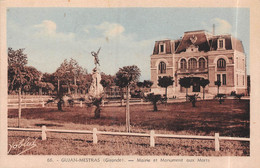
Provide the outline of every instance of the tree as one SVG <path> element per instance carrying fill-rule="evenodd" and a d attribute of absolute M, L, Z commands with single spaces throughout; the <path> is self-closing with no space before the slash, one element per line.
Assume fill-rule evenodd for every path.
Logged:
<path fill-rule="evenodd" d="M 46 87 L 46 83 L 41 81 L 36 81 L 35 84 L 36 86 L 39 90 L 39 95 L 43 95 L 42 94 L 43 87 L 44 89 Z"/>
<path fill-rule="evenodd" d="M 149 80 L 145 80 L 142 82 L 137 82 L 136 85 L 138 88 L 138 93 L 141 99 L 145 98 L 144 97 L 144 92 L 148 90 L 145 88 L 151 88 L 151 87 L 153 84 L 153 82 Z M 135 92 L 137 92 L 136 90 Z"/>
<path fill-rule="evenodd" d="M 24 49 L 13 50 L 12 48 L 8 48 L 8 75 L 9 87 L 9 91 L 17 90 L 18 88 L 18 127 L 20 127 L 21 111 L 21 97 L 22 87 L 28 84 L 27 78 L 26 77 L 26 73 L 25 66 L 27 63 L 27 55 L 23 53 L 24 51 Z"/>
<path fill-rule="evenodd" d="M 207 79 L 201 78 L 199 83 L 201 84 L 199 85 L 203 87 L 203 101 L 205 97 L 205 87 L 211 82 Z"/>
<path fill-rule="evenodd" d="M 46 82 L 46 87 L 44 88 L 45 90 L 44 91 L 48 93 L 49 95 L 50 93 L 50 92 L 54 91 L 55 88 L 53 84 L 49 82 Z"/>
<path fill-rule="evenodd" d="M 41 80 L 41 81 L 46 83 L 45 88 L 44 86 L 43 91 L 49 94 L 53 94 L 51 93 L 55 90 L 55 86 L 57 86 L 57 79 L 54 75 L 54 73 L 51 74 L 47 73 L 43 73 Z"/>
<path fill-rule="evenodd" d="M 87 76 L 87 71 L 80 66 L 78 64 L 76 60 L 72 59 L 71 58 L 69 62 L 66 58 L 53 74 L 54 78 L 57 82 L 57 95 L 56 99 L 58 99 L 59 100 L 57 105 L 59 110 L 63 110 L 62 109 L 61 107 L 58 107 L 66 101 L 62 99 L 66 93 L 65 89 L 66 89 L 68 94 L 71 94 L 71 88 L 74 88 L 75 94 L 77 94 L 77 90 L 78 88 L 82 89 L 86 89 L 87 88 L 87 84 L 86 79 L 90 80 L 92 79 Z"/>
<path fill-rule="evenodd" d="M 100 117 L 101 112 L 100 105 L 102 102 L 102 97 L 98 98 L 94 98 L 92 99 L 92 103 L 95 107 L 96 105 L 96 108 L 94 112 L 95 116 L 93 117 L 97 118 L 101 118 Z"/>
<path fill-rule="evenodd" d="M 64 94 L 64 89 L 65 88 L 61 87 L 58 92 L 57 95 L 58 96 L 54 99 L 58 99 L 57 107 L 59 111 L 62 111 L 62 106 L 64 103 L 64 98 L 63 100 Z"/>
<path fill-rule="evenodd" d="M 110 87 L 111 81 L 108 79 L 101 79 L 100 84 L 104 87 L 102 88 L 107 88 L 109 85 Z"/>
<path fill-rule="evenodd" d="M 172 85 L 173 85 L 174 82 L 173 77 L 169 76 L 162 76 L 164 77 L 159 77 L 158 81 L 158 85 L 161 87 L 165 88 L 165 92 L 166 104 L 167 102 L 167 88 Z"/>
<path fill-rule="evenodd" d="M 191 102 L 193 107 L 196 107 L 196 103 L 198 98 L 199 98 L 198 94 L 193 94 L 195 95 L 189 95 L 187 96 L 190 101 Z"/>
<path fill-rule="evenodd" d="M 219 103 L 222 104 L 223 101 L 224 103 L 224 98 L 227 96 L 224 94 L 218 94 L 214 97 L 218 99 L 219 99 Z"/>
<path fill-rule="evenodd" d="M 126 87 L 126 95 L 127 99 L 126 104 L 126 131 L 129 132 L 130 132 L 130 116 L 129 99 L 129 95 L 130 89 L 129 91 L 129 86 L 134 83 L 137 82 L 140 76 L 140 70 L 137 66 L 133 65 L 131 66 L 124 66 L 124 67 L 119 69 L 119 70 L 116 74 L 115 82 L 117 86 L 118 86 L 121 88 Z"/>
<path fill-rule="evenodd" d="M 243 93 L 239 94 L 236 94 L 234 95 L 240 102 L 241 98 L 245 95 Z"/>
<path fill-rule="evenodd" d="M 9 92 L 15 90 L 20 89 L 25 82 L 24 76 L 25 74 L 25 66 L 27 63 L 27 55 L 23 53 L 24 49 L 13 50 L 12 48 L 8 48 L 8 79 L 9 83 L 8 88 Z"/>
<path fill-rule="evenodd" d="M 80 93 L 85 94 L 88 89 L 89 89 L 91 82 L 91 75 L 86 73 L 84 73 L 80 75 L 78 79 L 78 88 Z"/>
<path fill-rule="evenodd" d="M 160 94 L 154 95 L 154 93 L 149 94 L 147 95 L 147 99 L 151 102 L 152 102 L 153 106 L 153 110 L 154 112 L 158 111 L 157 104 L 158 101 L 161 101 L 162 103 L 162 99 Z"/>
<path fill-rule="evenodd" d="M 133 95 L 139 98 L 143 99 L 144 95 L 144 89 L 145 85 L 144 87 L 144 82 L 137 82 L 136 85 L 134 85 L 138 87 L 138 89 L 135 87 L 134 89 L 134 93 L 132 93 Z"/>
<path fill-rule="evenodd" d="M 145 86 L 143 87 L 150 88 L 151 88 L 151 87 L 153 84 L 153 82 L 149 80 L 144 80 L 143 85 Z"/>
<path fill-rule="evenodd" d="M 103 88 L 107 89 L 111 87 L 114 83 L 114 81 L 115 77 L 110 75 L 106 75 L 105 73 L 101 73 L 101 78 L 102 78 L 100 82 L 103 87 Z"/>
<path fill-rule="evenodd" d="M 136 85 L 140 88 L 144 87 L 144 82 L 137 82 Z"/>
<path fill-rule="evenodd" d="M 71 93 L 71 89 L 70 89 L 72 85 L 77 85 L 77 79 L 81 78 L 81 77 L 84 73 L 85 70 L 80 66 L 79 65 L 77 61 L 71 58 L 69 62 L 67 59 L 64 60 L 60 66 L 60 68 L 59 66 L 54 74 L 58 81 L 58 89 L 56 90 L 59 90 L 59 83 L 60 84 L 63 85 L 67 85 L 67 91 L 69 95 Z M 74 86 L 74 88 L 78 88 L 76 87 Z M 76 89 L 75 92 L 77 92 Z"/>
<path fill-rule="evenodd" d="M 187 98 L 188 94 L 188 87 L 189 89 L 192 84 L 192 82 L 191 77 L 183 77 L 185 78 L 180 78 L 179 80 L 179 84 L 182 85 L 180 86 L 186 88 L 186 102 L 188 98 L 188 96 Z"/>
<path fill-rule="evenodd" d="M 218 90 L 217 94 L 219 94 L 219 88 L 221 85 L 221 81 L 217 80 L 216 82 L 215 80 L 215 84 L 218 88 Z"/>

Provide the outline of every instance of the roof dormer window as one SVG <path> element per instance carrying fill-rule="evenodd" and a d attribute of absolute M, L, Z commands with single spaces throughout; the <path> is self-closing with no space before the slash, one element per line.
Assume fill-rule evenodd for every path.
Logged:
<path fill-rule="evenodd" d="M 160 43 L 159 46 L 159 53 L 161 54 L 165 53 L 165 43 Z"/>
<path fill-rule="evenodd" d="M 218 49 L 221 49 L 219 50 L 224 49 L 225 49 L 225 39 L 221 38 L 219 39 L 218 40 Z"/>

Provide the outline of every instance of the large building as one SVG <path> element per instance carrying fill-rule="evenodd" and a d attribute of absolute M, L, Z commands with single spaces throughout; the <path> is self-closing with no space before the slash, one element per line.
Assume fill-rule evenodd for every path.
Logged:
<path fill-rule="evenodd" d="M 192 77 L 194 80 L 193 84 L 188 90 L 190 94 L 195 93 L 202 92 L 202 88 L 197 79 L 202 78 L 207 79 L 211 82 L 205 89 L 205 93 L 216 94 L 217 92 L 217 86 L 215 85 L 215 81 L 220 81 L 221 85 L 219 89 L 219 93 L 230 94 L 233 90 L 237 93 L 246 93 L 247 86 L 246 63 L 246 58 L 243 47 L 242 42 L 231 35 L 214 35 L 203 30 L 193 31 L 185 32 L 181 39 L 175 40 L 169 40 L 169 39 L 157 41 L 156 40 L 153 53 L 151 56 L 151 80 L 155 83 L 152 87 L 152 92 L 163 94 L 165 89 L 158 86 L 158 78 L 164 76 L 171 76 L 174 80 L 174 86 L 169 86 L 168 91 L 169 96 L 185 92 L 185 88 L 182 88 L 179 84 L 179 79 L 185 77 Z"/>

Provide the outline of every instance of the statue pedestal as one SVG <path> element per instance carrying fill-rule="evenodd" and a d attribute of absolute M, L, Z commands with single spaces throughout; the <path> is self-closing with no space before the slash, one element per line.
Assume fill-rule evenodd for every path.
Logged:
<path fill-rule="evenodd" d="M 101 98 L 104 92 L 103 87 L 100 83 L 101 79 L 100 70 L 99 72 L 98 68 L 94 68 L 92 72 L 92 80 L 91 85 L 89 91 L 89 96 L 93 97 L 94 98 Z"/>

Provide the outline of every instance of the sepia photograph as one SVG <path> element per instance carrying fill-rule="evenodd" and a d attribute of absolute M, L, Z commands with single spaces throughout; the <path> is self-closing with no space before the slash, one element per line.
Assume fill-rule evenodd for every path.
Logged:
<path fill-rule="evenodd" d="M 247 70 L 249 66 L 249 26 L 249 9 L 227 9 L 178 9 L 172 8 L 160 9 L 156 8 L 150 9 L 141 8 L 121 9 L 75 9 L 65 8 L 61 9 L 41 8 L 9 8 L 7 12 L 8 79 L 8 138 L 9 144 L 21 141 L 30 143 L 37 142 L 37 147 L 25 152 L 23 148 L 9 147 L 9 154 L 49 154 L 132 155 L 146 155 L 150 154 L 159 155 L 201 155 L 205 156 L 220 155 L 249 156 L 249 127 L 250 77 Z M 29 135 L 27 142 L 23 139 Z M 45 137 L 39 137 L 41 132 Z"/>
<path fill-rule="evenodd" d="M 52 163 L 118 163 L 122 164 L 131 163 L 201 163 L 205 164 L 211 162 L 210 158 L 250 158 L 252 149 L 251 108 L 252 81 L 250 41 L 250 8 L 242 7 L 149 7 L 76 7 L 72 6 L 54 7 L 49 6 L 23 7 L 10 6 L 5 8 L 6 28 L 4 52 L 6 56 L 6 121 L 7 156 L 50 156 L 45 161 Z M 59 155 L 64 157 L 56 159 Z"/>

